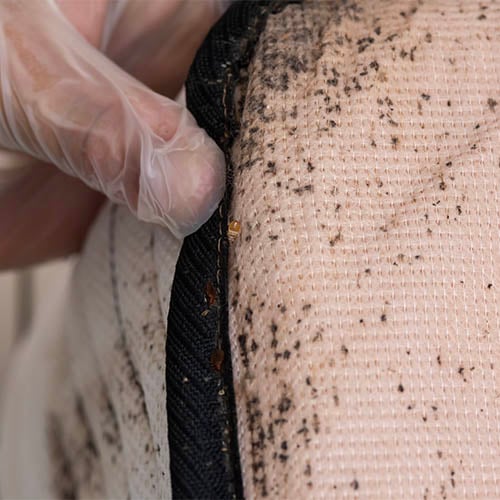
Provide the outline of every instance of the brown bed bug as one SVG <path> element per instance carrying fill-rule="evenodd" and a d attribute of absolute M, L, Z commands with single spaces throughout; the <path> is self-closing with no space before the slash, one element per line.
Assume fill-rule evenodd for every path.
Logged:
<path fill-rule="evenodd" d="M 218 372 L 221 372 L 224 359 L 224 351 L 220 349 L 215 349 L 211 354 L 210 359 L 210 363 L 213 369 Z"/>
<path fill-rule="evenodd" d="M 205 297 L 208 307 L 211 307 L 217 303 L 217 292 L 215 288 L 212 283 L 208 281 L 205 287 Z"/>
<path fill-rule="evenodd" d="M 228 231 L 227 235 L 230 242 L 234 242 L 238 237 L 240 234 L 241 230 L 241 226 L 240 222 L 236 220 L 232 220 L 229 224 L 228 227 Z"/>

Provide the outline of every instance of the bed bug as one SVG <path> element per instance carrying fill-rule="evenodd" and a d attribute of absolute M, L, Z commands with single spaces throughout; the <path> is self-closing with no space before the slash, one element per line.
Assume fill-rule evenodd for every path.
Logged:
<path fill-rule="evenodd" d="M 220 349 L 215 349 L 211 354 L 210 359 L 210 363 L 213 369 L 218 372 L 221 372 L 224 359 L 224 351 Z"/>
<path fill-rule="evenodd" d="M 209 307 L 211 307 L 216 304 L 217 300 L 217 292 L 215 288 L 212 283 L 208 281 L 205 287 L 205 298 L 207 303 Z"/>
<path fill-rule="evenodd" d="M 227 235 L 230 242 L 234 242 L 239 235 L 241 231 L 241 226 L 240 222 L 236 220 L 232 220 L 229 224 L 228 229 L 228 231 Z"/>

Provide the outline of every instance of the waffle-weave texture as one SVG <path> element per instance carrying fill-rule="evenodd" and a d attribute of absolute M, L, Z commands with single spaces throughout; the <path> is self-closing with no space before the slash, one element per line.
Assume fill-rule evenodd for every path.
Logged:
<path fill-rule="evenodd" d="M 269 17 L 250 66 L 240 134 L 233 148 L 234 184 L 230 218 L 241 221 L 242 231 L 229 252 L 229 320 L 243 481 L 247 498 L 500 498 L 500 391 L 498 375 L 500 348 L 500 194 L 500 5 L 494 1 L 406 1 L 311 2 L 290 6 Z"/>

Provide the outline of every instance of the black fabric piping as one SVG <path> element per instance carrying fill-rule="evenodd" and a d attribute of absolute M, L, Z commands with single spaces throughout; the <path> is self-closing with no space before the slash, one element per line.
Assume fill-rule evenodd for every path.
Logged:
<path fill-rule="evenodd" d="M 187 104 L 197 121 L 225 152 L 227 169 L 226 193 L 217 211 L 200 230 L 185 239 L 177 264 L 170 301 L 166 355 L 167 406 L 171 477 L 173 498 L 243 498 L 243 492 L 237 438 L 237 428 L 228 333 L 227 276 L 228 241 L 227 236 L 228 214 L 232 192 L 232 169 L 230 151 L 233 142 L 239 131 L 239 123 L 235 115 L 234 92 L 240 80 L 240 76 L 251 60 L 255 46 L 264 27 L 269 13 L 278 11 L 290 1 L 245 1 L 234 3 L 209 34 L 193 62 L 186 85 Z"/>

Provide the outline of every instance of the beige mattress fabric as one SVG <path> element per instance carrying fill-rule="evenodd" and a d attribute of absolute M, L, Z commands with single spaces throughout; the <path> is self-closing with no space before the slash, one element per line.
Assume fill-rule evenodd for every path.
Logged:
<path fill-rule="evenodd" d="M 494 0 L 474 1 L 404 1 L 314 2 L 290 6 L 269 18 L 252 62 L 242 112 L 242 132 L 232 151 L 235 171 L 231 218 L 241 222 L 242 232 L 230 249 L 230 327 L 244 484 L 247 498 L 500 498 L 500 195 L 500 3 Z"/>
<path fill-rule="evenodd" d="M 57 305 L 46 317 L 35 321 L 33 330 L 11 359 L 2 410 L 0 430 L 0 481 L 2 498 L 169 499 L 171 495 L 166 403 L 165 360 L 166 327 L 173 276 L 181 243 L 165 229 L 138 221 L 126 208 L 108 205 L 101 212 L 87 240 L 85 249 L 64 295 L 54 297 Z"/>

